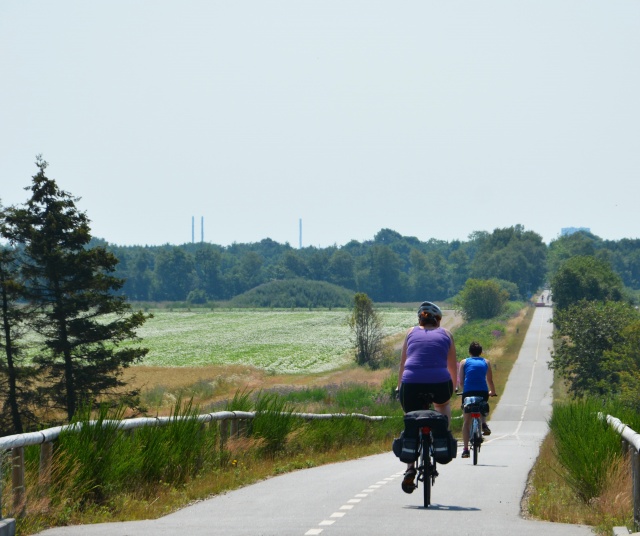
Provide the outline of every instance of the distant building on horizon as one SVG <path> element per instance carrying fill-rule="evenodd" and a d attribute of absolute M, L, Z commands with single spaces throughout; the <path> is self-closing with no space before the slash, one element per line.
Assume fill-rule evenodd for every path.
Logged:
<path fill-rule="evenodd" d="M 590 228 L 582 227 L 564 227 L 566 228 L 561 228 L 561 236 L 571 235 L 572 234 L 576 232 L 582 231 L 584 232 L 591 233 Z"/>

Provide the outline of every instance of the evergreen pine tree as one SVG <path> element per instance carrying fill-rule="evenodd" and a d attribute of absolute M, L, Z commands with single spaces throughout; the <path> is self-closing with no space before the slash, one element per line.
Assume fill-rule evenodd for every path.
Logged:
<path fill-rule="evenodd" d="M 36 162 L 39 171 L 33 178 L 30 198 L 22 208 L 8 208 L 6 216 L 6 235 L 12 244 L 23 248 L 20 268 L 25 300 L 37 309 L 38 315 L 31 325 L 44 341 L 34 360 L 44 379 L 39 389 L 53 409 L 65 410 L 68 421 L 72 419 L 80 404 L 92 404 L 119 396 L 136 394 L 135 392 L 123 393 L 122 369 L 141 360 L 149 350 L 133 344 L 121 346 L 124 341 L 137 341 L 136 330 L 149 318 L 141 311 L 133 312 L 125 297 L 118 293 L 125 281 L 112 275 L 119 260 L 104 247 L 89 247 L 91 236 L 88 217 L 75 206 L 78 199 L 59 189 L 55 181 L 45 175 L 47 164 L 39 155 Z"/>

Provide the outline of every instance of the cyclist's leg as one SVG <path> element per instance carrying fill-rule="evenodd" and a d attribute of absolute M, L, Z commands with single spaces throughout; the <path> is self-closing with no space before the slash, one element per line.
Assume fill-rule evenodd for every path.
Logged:
<path fill-rule="evenodd" d="M 462 426 L 463 448 L 466 450 L 468 450 L 470 436 L 471 414 L 465 412 L 463 415 L 463 428 Z"/>
<path fill-rule="evenodd" d="M 450 430 L 451 418 L 451 407 L 450 400 L 453 393 L 453 383 L 450 379 L 449 381 L 437 384 L 433 384 L 434 404 L 434 409 L 440 413 L 447 416 L 449 428 Z"/>
<path fill-rule="evenodd" d="M 484 435 L 490 435 L 491 431 L 487 424 L 487 419 L 488 415 L 482 414 L 481 419 L 482 431 Z M 488 390 L 487 392 L 483 392 L 482 396 L 484 401 L 488 403 L 489 397 L 489 395 Z"/>
<path fill-rule="evenodd" d="M 439 404 L 434 402 L 434 409 L 440 413 L 447 416 L 448 422 L 450 426 L 451 418 L 451 408 L 450 401 L 447 401 L 447 402 L 443 404 Z"/>
<path fill-rule="evenodd" d="M 489 397 L 489 396 L 488 392 L 483 392 L 482 395 L 484 401 L 488 403 Z M 482 414 L 481 421 L 483 426 L 486 425 L 487 419 L 487 415 Z"/>
<path fill-rule="evenodd" d="M 405 413 L 419 409 L 420 409 L 419 402 L 417 395 L 416 384 L 405 384 L 404 381 L 401 385 L 399 392 L 399 399 Z M 412 482 L 415 474 L 415 462 L 411 463 L 407 463 L 407 469 L 405 473 L 405 479 Z"/>

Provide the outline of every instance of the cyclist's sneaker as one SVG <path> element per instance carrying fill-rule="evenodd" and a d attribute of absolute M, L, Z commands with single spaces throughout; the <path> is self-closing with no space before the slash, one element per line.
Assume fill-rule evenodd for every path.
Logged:
<path fill-rule="evenodd" d="M 404 492 L 409 494 L 413 492 L 416 487 L 414 482 L 416 474 L 416 468 L 410 468 L 405 472 L 404 477 L 402 484 L 402 489 Z"/>
<path fill-rule="evenodd" d="M 468 458 L 470 457 L 470 453 L 469 449 L 463 449 L 461 456 L 461 458 Z"/>
<path fill-rule="evenodd" d="M 485 423 L 482 424 L 482 429 L 483 435 L 489 436 L 490 434 L 491 436 L 491 431 L 487 424 Z"/>

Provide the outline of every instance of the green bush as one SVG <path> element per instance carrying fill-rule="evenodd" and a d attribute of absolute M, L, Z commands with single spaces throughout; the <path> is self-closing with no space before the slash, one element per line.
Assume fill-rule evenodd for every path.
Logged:
<path fill-rule="evenodd" d="M 500 315 L 509 299 L 509 292 L 506 290 L 495 280 L 468 279 L 463 288 L 456 297 L 454 301 L 467 321 L 482 319 L 490 319 Z"/>

